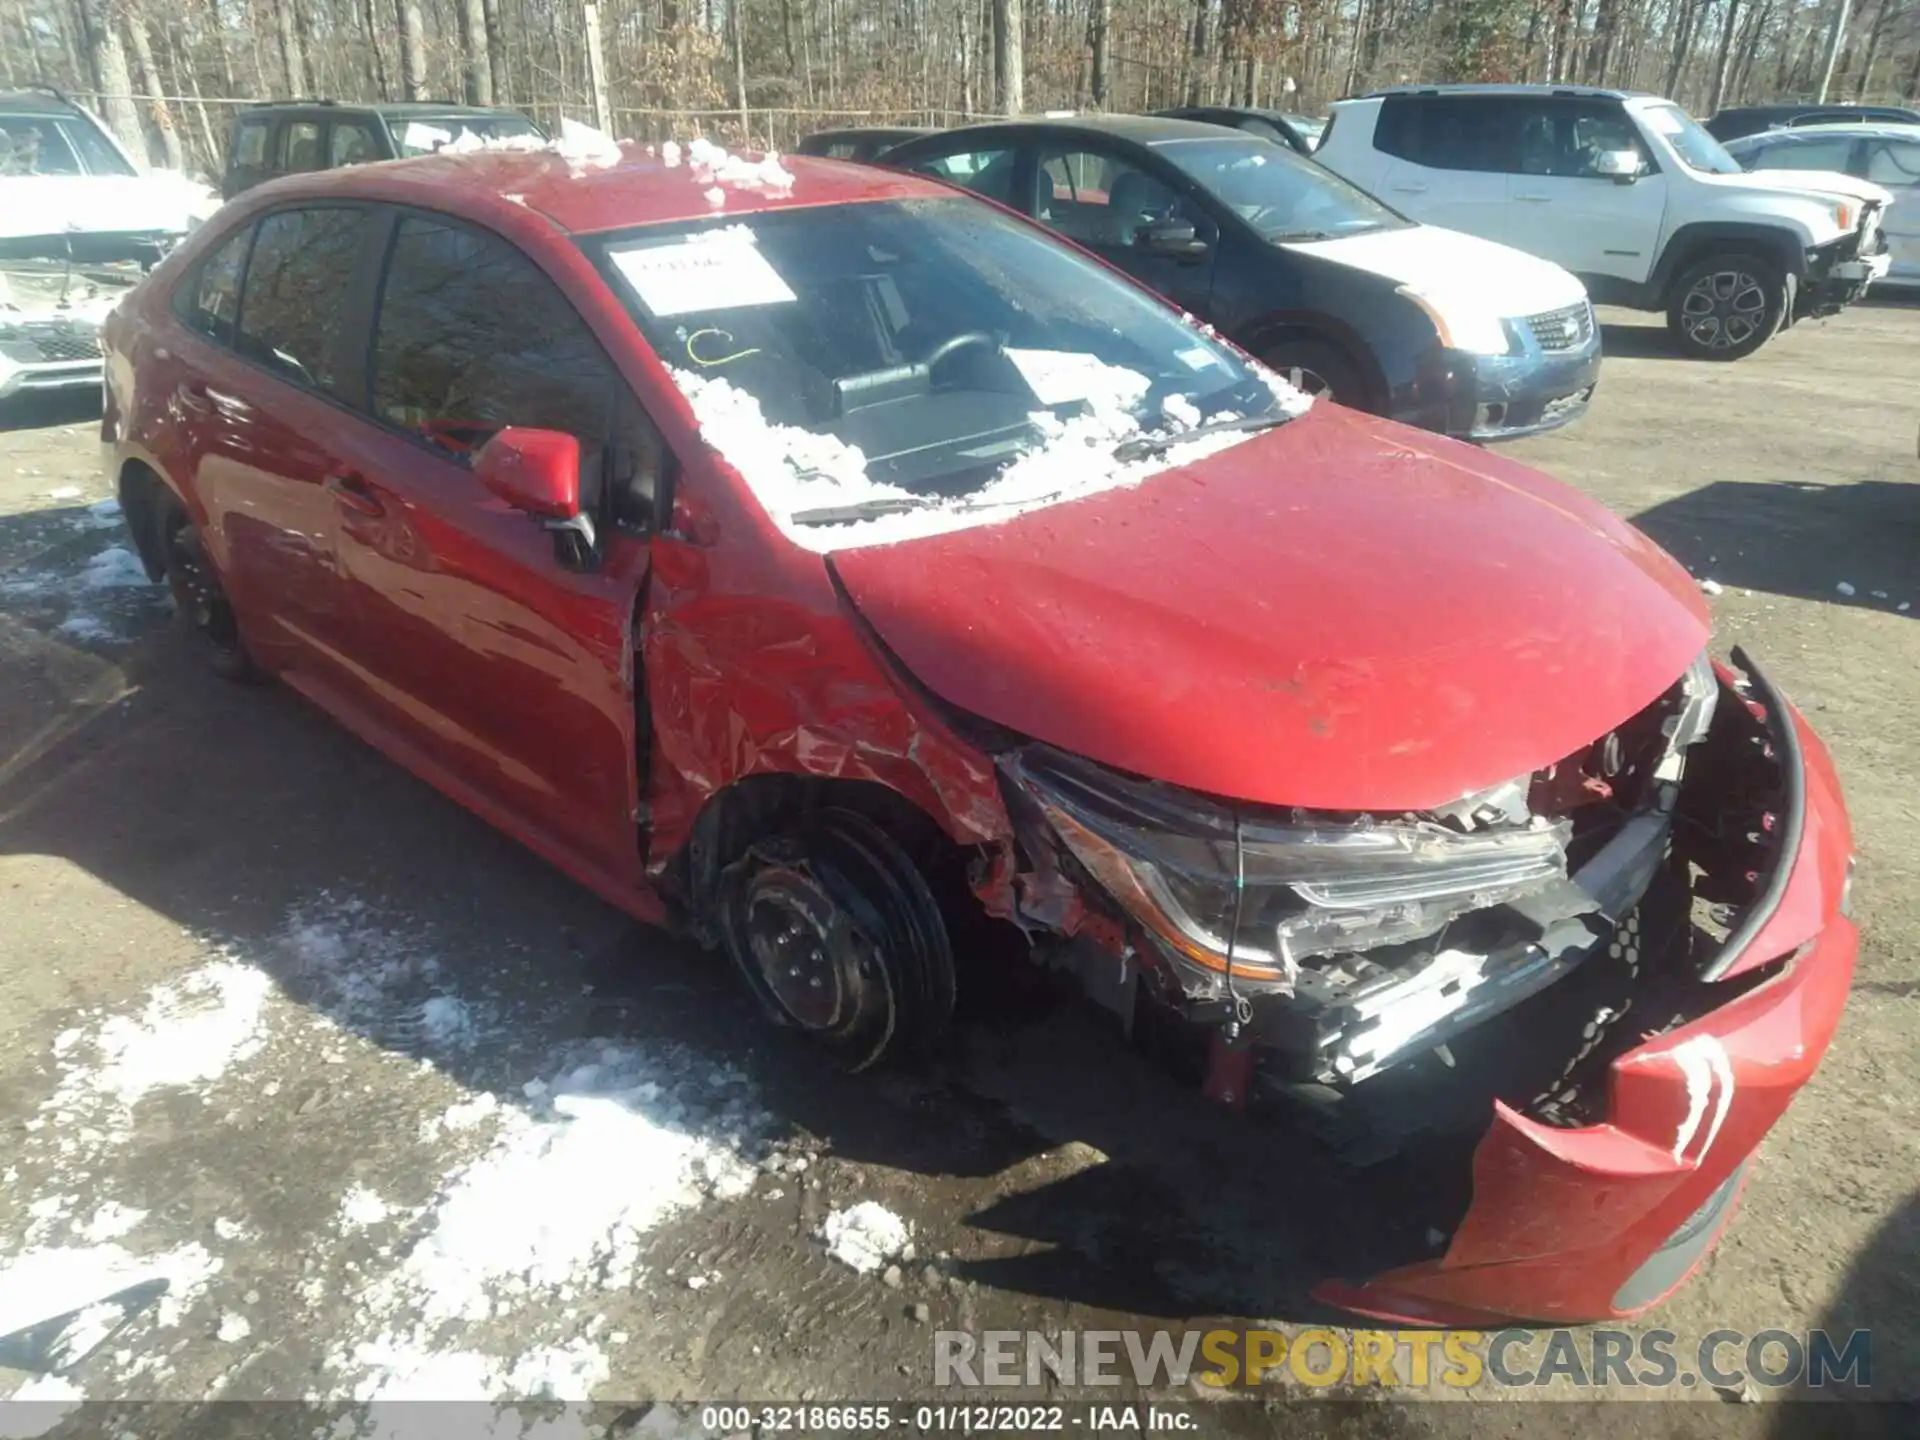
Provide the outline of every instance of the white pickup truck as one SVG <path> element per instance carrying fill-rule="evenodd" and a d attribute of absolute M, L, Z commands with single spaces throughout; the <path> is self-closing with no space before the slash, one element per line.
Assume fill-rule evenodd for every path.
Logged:
<path fill-rule="evenodd" d="M 1676 105 L 1658 97 L 1582 87 L 1480 85 L 1393 88 L 1339 103 L 1314 158 L 1413 218 L 1483 236 L 1552 260 L 1579 275 L 1595 302 L 1663 312 L 1682 353 L 1704 359 L 1741 359 L 1796 319 L 1831 314 L 1857 299 L 1890 267 L 1881 223 L 1892 196 L 1875 184 L 1841 173 L 1744 170 L 1717 141 Z"/>

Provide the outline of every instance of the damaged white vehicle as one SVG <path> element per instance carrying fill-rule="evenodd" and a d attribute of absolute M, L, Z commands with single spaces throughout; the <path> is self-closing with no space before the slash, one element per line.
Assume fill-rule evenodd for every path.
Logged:
<path fill-rule="evenodd" d="M 0 93 L 0 401 L 29 392 L 99 388 L 102 370 L 99 327 L 113 307 L 183 236 L 218 206 L 212 190 L 176 172 L 144 173 L 92 114 L 55 92 Z"/>

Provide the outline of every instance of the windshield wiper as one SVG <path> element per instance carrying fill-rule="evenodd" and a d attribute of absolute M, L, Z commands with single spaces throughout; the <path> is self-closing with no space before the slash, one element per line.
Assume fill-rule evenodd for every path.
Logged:
<path fill-rule="evenodd" d="M 1281 426 L 1296 417 L 1284 410 L 1274 410 L 1258 415 L 1217 421 L 1162 436 L 1143 436 L 1123 442 L 1113 450 L 1114 457 L 1123 461 L 1130 461 L 1160 454 L 1175 446 L 1212 435 L 1237 431 L 1254 431 Z"/>

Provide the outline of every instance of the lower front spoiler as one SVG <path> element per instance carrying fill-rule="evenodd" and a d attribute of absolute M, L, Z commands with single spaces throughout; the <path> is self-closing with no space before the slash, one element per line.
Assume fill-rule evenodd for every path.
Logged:
<path fill-rule="evenodd" d="M 1564 1323 L 1629 1317 L 1662 1300 L 1698 1266 L 1727 1222 L 1753 1152 L 1821 1060 L 1836 1030 L 1853 973 L 1859 932 L 1845 911 L 1852 841 L 1831 760 L 1811 730 L 1783 705 L 1801 752 L 1805 810 L 1797 849 L 1768 916 L 1744 940 L 1726 976 L 1777 964 L 1779 971 L 1687 1024 L 1657 1036 L 1617 1057 L 1608 1069 L 1605 1121 L 1577 1128 L 1550 1127 L 1498 1102 L 1489 1130 L 1473 1153 L 1471 1203 L 1442 1256 L 1396 1269 L 1363 1283 L 1328 1282 L 1314 1292 L 1324 1303 L 1391 1322 L 1422 1326 L 1478 1326 L 1513 1319 Z"/>
<path fill-rule="evenodd" d="M 1602 360 L 1597 328 L 1586 344 L 1572 351 L 1548 353 L 1530 344 L 1519 353 L 1505 356 L 1485 356 L 1444 349 L 1429 357 L 1415 383 L 1397 398 L 1391 418 L 1478 443 L 1515 439 L 1560 428 L 1584 415 L 1597 385 Z"/>
<path fill-rule="evenodd" d="M 1873 283 L 1884 279 L 1890 271 L 1892 262 L 1890 253 L 1884 251 L 1872 257 L 1834 262 L 1818 277 L 1809 277 L 1795 303 L 1795 318 L 1818 318 L 1835 314 L 1864 297 Z"/>

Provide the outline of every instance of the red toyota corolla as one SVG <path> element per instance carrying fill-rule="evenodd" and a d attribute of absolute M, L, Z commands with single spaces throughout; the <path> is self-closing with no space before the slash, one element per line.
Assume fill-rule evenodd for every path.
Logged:
<path fill-rule="evenodd" d="M 297 177 L 249 191 L 176 252 L 110 321 L 105 439 L 133 537 L 224 675 L 267 672 L 617 905 L 726 949 L 766 1009 L 856 1068 L 928 1046 L 943 1032 L 988 915 L 1224 1102 L 1332 1165 L 1421 1155 L 1439 1206 L 1424 1248 L 1387 1273 L 1322 1290 L 1348 1309 L 1423 1323 L 1624 1316 L 1656 1302 L 1697 1264 L 1728 1216 L 1748 1158 L 1830 1043 L 1855 959 L 1849 824 L 1825 748 L 1746 656 L 1711 663 L 1703 604 L 1687 575 L 1635 530 L 1575 493 L 1499 457 L 1303 398 L 1127 280 L 1010 214 L 931 182 L 818 160 L 781 166 L 668 146 L 659 154 L 467 153 Z"/>

